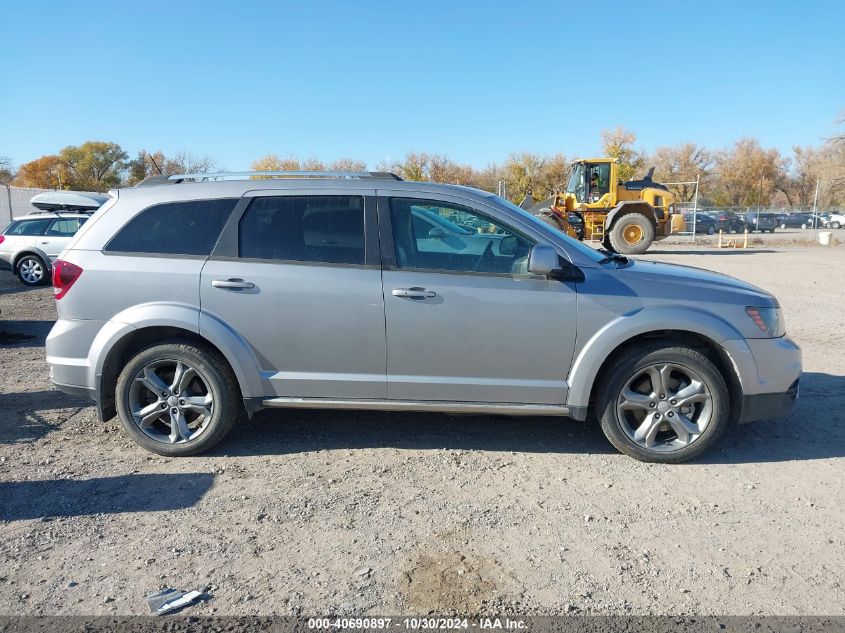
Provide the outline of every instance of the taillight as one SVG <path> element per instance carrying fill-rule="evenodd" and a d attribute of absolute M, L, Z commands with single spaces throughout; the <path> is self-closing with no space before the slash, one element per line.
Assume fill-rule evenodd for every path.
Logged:
<path fill-rule="evenodd" d="M 52 278 L 54 290 L 55 299 L 58 300 L 65 296 L 69 290 L 83 272 L 82 268 L 72 263 L 59 259 L 53 263 L 53 274 Z"/>
<path fill-rule="evenodd" d="M 0 235 L 0 244 L 1 244 L 5 241 L 5 237 L 4 235 Z"/>

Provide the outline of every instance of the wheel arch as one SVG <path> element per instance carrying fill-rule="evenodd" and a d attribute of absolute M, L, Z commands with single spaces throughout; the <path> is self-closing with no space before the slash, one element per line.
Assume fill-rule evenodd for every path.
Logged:
<path fill-rule="evenodd" d="M 651 222 L 655 229 L 655 235 L 657 235 L 658 224 L 656 214 L 653 207 L 648 203 L 637 199 L 632 201 L 622 201 L 608 213 L 605 222 L 605 231 L 608 232 L 619 217 L 631 213 L 638 213 L 648 218 Z"/>
<path fill-rule="evenodd" d="M 26 246 L 14 254 L 12 261 L 12 267 L 13 271 L 17 271 L 18 264 L 22 258 L 28 255 L 38 256 L 45 264 L 49 272 L 52 268 L 52 261 L 48 255 L 43 250 L 33 246 Z"/>
<path fill-rule="evenodd" d="M 199 310 L 186 306 L 169 306 L 169 315 L 152 317 L 149 312 L 164 306 L 145 306 L 141 309 L 131 308 L 125 312 L 134 311 L 133 318 L 121 312 L 101 330 L 91 347 L 91 353 L 97 361 L 89 364 L 94 375 L 90 383 L 96 385 L 96 389 L 101 417 L 107 420 L 115 415 L 115 390 L 119 373 L 126 363 L 137 351 L 157 341 L 179 338 L 205 346 L 220 354 L 235 375 L 243 399 L 265 396 L 261 383 L 261 374 L 258 364 L 246 344 L 230 330 L 201 331 L 199 327 Z"/>
<path fill-rule="evenodd" d="M 743 375 L 756 376 L 757 368 L 750 350 L 739 335 L 731 328 L 727 332 L 715 321 L 701 327 L 679 327 L 673 324 L 643 325 L 634 328 L 617 326 L 613 333 L 604 328 L 595 334 L 576 357 L 570 372 L 567 403 L 573 411 L 586 413 L 593 404 L 597 385 L 619 356 L 632 347 L 647 342 L 664 341 L 668 344 L 690 347 L 704 353 L 714 364 L 725 379 L 731 399 L 731 417 L 739 416 L 743 391 Z M 720 343 L 731 338 L 731 352 Z"/>

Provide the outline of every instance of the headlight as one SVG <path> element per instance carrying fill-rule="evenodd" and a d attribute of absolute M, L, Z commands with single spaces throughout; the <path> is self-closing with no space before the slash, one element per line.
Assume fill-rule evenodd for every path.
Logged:
<path fill-rule="evenodd" d="M 747 307 L 746 312 L 751 319 L 766 337 L 779 337 L 785 335 L 785 325 L 783 315 L 782 308 L 766 307 Z"/>

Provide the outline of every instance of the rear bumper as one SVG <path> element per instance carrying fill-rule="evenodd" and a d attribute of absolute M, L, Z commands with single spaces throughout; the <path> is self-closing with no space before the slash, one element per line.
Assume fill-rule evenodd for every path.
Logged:
<path fill-rule="evenodd" d="M 53 382 L 52 384 L 59 390 L 69 395 L 88 399 L 94 401 L 97 399 L 95 390 L 87 387 L 74 385 L 70 385 Z"/>

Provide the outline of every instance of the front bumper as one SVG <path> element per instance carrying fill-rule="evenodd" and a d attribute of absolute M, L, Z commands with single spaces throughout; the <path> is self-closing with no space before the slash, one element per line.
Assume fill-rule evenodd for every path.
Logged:
<path fill-rule="evenodd" d="M 799 380 L 802 372 L 802 360 L 800 348 L 789 338 L 785 336 L 779 338 L 727 340 L 721 343 L 734 365 L 742 391 L 742 404 L 738 422 L 748 422 L 788 415 L 794 408 L 797 401 Z"/>
<path fill-rule="evenodd" d="M 789 415 L 794 409 L 797 403 L 799 388 L 799 382 L 797 378 L 791 387 L 786 392 L 778 393 L 747 395 L 743 396 L 741 412 L 739 422 L 744 423 L 759 420 L 783 417 Z"/>

